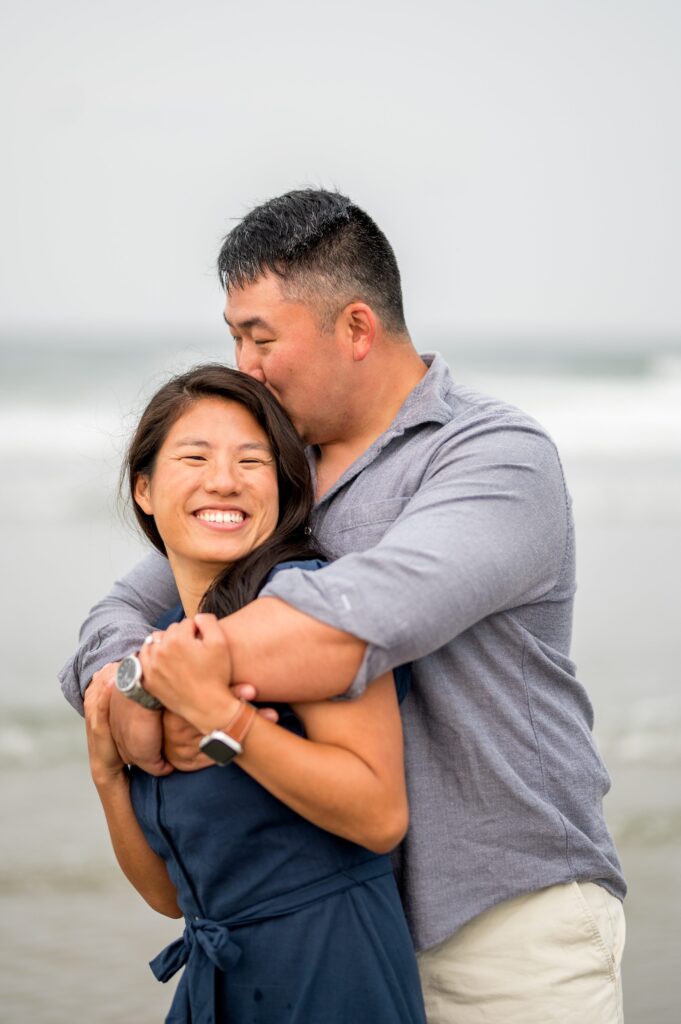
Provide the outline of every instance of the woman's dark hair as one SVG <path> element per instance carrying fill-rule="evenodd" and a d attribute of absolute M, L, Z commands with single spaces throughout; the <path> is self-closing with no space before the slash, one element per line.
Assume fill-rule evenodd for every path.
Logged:
<path fill-rule="evenodd" d="M 129 446 L 122 472 L 122 481 L 127 480 L 137 522 L 148 539 L 165 556 L 166 550 L 153 516 L 145 513 L 133 498 L 138 476 L 152 476 L 157 456 L 173 424 L 197 401 L 207 398 L 219 398 L 240 403 L 248 410 L 267 435 L 276 465 L 279 495 L 279 517 L 274 531 L 261 545 L 221 572 L 204 596 L 200 609 L 221 617 L 226 616 L 254 599 L 274 566 L 281 562 L 325 557 L 310 534 L 308 522 L 313 502 L 313 490 L 309 468 L 302 443 L 285 412 L 262 384 L 242 373 L 219 364 L 205 364 L 173 377 L 154 394 L 143 413 Z"/>

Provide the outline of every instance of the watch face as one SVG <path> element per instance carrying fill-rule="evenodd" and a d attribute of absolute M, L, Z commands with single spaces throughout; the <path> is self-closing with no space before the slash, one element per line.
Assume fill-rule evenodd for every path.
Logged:
<path fill-rule="evenodd" d="M 121 661 L 117 670 L 116 679 L 117 688 L 124 693 L 134 687 L 142 677 L 141 664 L 136 656 L 127 656 Z"/>
<path fill-rule="evenodd" d="M 212 734 L 203 739 L 200 744 L 200 749 L 204 753 L 218 764 L 223 766 L 229 764 L 234 757 L 241 752 L 241 746 L 234 740 L 224 734 L 220 736 Z"/>

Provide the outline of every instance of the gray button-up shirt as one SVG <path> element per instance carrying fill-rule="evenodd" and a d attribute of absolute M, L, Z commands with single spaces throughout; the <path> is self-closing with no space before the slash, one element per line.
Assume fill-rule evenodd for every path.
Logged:
<path fill-rule="evenodd" d="M 350 693 L 359 695 L 370 680 L 401 663 L 413 662 L 413 689 L 402 705 L 411 827 L 394 860 L 397 876 L 416 947 L 422 949 L 441 941 L 483 910 L 513 896 L 574 879 L 596 881 L 620 899 L 626 891 L 621 869 L 601 809 L 610 782 L 592 739 L 593 710 L 569 656 L 575 578 L 573 527 L 569 499 L 556 449 L 542 428 L 519 410 L 455 384 L 443 360 L 424 356 L 430 370 L 409 396 L 390 427 L 343 475 L 315 507 L 314 525 L 319 541 L 340 559 L 316 574 L 294 569 L 280 574 L 264 590 L 316 618 L 365 640 L 369 646 Z M 139 646 L 151 621 L 176 599 L 166 562 L 155 554 L 121 581 L 85 622 L 80 649 L 61 674 L 65 693 L 75 706 L 94 670 Z"/>

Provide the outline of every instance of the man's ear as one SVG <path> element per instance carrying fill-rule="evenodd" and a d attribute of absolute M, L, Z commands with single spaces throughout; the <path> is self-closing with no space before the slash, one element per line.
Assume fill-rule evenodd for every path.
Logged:
<path fill-rule="evenodd" d="M 361 361 L 366 358 L 373 346 L 377 330 L 377 318 L 371 307 L 364 303 L 356 302 L 350 304 L 343 310 L 344 326 L 347 335 L 352 347 L 352 356 L 355 361 Z"/>
<path fill-rule="evenodd" d="M 153 515 L 153 510 L 150 498 L 150 478 L 143 474 L 138 474 L 135 480 L 134 489 L 134 499 L 137 505 L 141 508 L 143 512 L 149 515 Z"/>

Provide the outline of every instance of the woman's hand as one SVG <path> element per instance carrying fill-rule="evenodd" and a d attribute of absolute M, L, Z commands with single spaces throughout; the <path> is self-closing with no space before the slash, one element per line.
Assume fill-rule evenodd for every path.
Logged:
<path fill-rule="evenodd" d="M 120 756 L 112 735 L 109 723 L 109 711 L 112 693 L 115 686 L 115 665 L 108 665 L 96 673 L 85 691 L 84 704 L 88 751 L 91 774 L 96 786 L 103 786 L 110 782 L 124 778 L 125 763 Z"/>
<path fill-rule="evenodd" d="M 207 614 L 201 614 L 171 625 L 165 632 L 156 631 L 152 634 L 154 642 L 144 645 L 139 655 L 142 666 L 144 687 L 162 702 L 166 709 L 185 719 L 201 734 L 225 727 L 239 709 L 239 699 L 230 691 L 231 661 L 228 644 L 215 616 Z"/>

